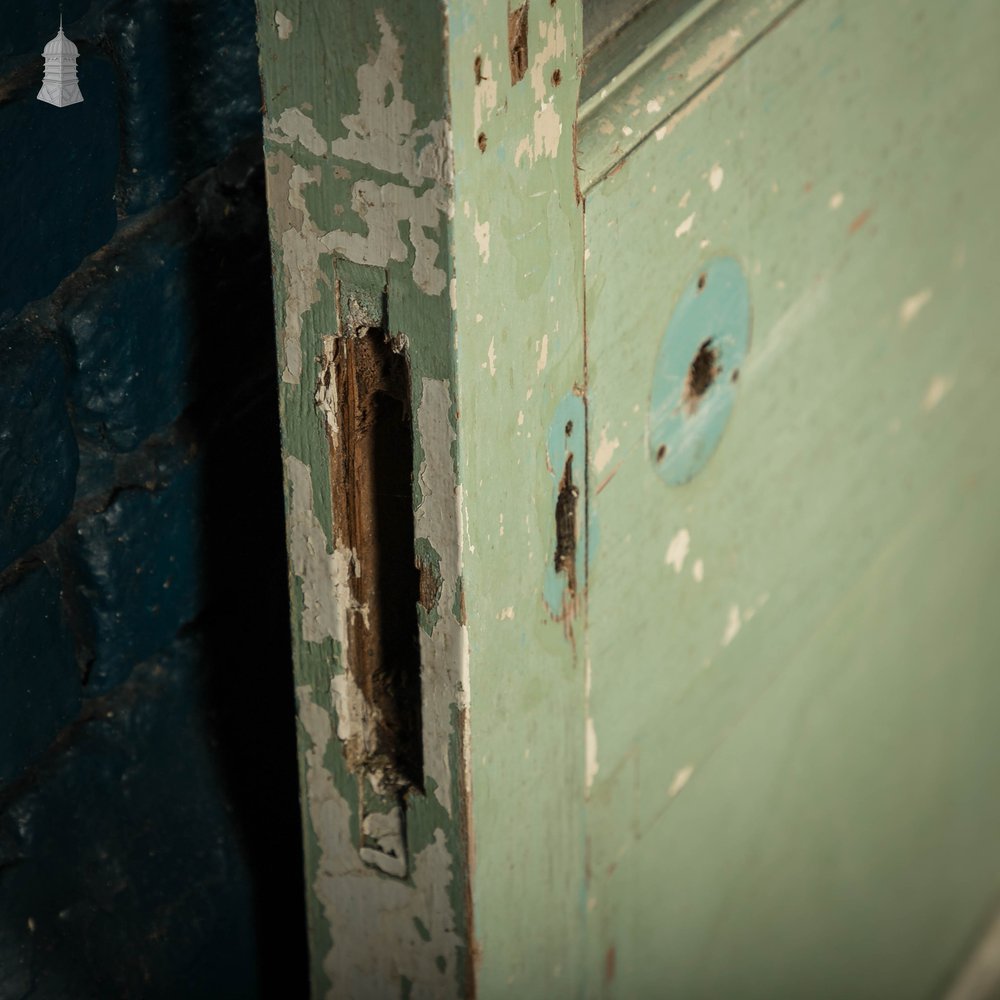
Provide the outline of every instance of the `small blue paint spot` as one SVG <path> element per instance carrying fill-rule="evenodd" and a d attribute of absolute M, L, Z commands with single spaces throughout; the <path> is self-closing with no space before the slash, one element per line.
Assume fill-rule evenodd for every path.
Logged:
<path fill-rule="evenodd" d="M 751 318 L 748 285 L 740 263 L 729 256 L 711 260 L 686 286 L 668 324 L 655 363 L 649 414 L 649 455 L 658 476 L 669 485 L 681 485 L 691 480 L 706 464 L 718 445 L 733 406 L 739 372 L 749 345 Z"/>

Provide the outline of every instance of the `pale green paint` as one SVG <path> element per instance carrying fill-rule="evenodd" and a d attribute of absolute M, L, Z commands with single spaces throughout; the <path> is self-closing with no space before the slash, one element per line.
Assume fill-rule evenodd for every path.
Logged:
<path fill-rule="evenodd" d="M 472 832 L 474 839 L 472 895 L 478 956 L 477 987 L 480 998 L 579 996 L 584 978 L 583 822 L 584 764 L 582 606 L 572 624 L 576 646 L 544 603 L 543 586 L 555 550 L 554 481 L 548 458 L 548 432 L 563 399 L 584 380 L 582 239 L 583 212 L 574 194 L 573 125 L 577 99 L 576 64 L 583 47 L 578 5 L 566 0 L 530 4 L 528 74 L 512 87 L 507 64 L 507 4 L 474 0 L 453 6 L 449 22 L 449 67 L 456 166 L 455 255 L 460 455 L 467 533 L 463 567 L 470 639 Z M 479 55 L 486 79 L 476 87 L 473 64 Z M 476 145 L 479 131 L 488 136 L 485 154 Z M 489 223 L 487 255 L 482 226 Z M 581 486 L 586 466 L 581 455 L 579 473 Z"/>
<path fill-rule="evenodd" d="M 1000 490 L 994 399 L 1000 367 L 996 169 L 1000 156 L 992 97 L 1000 85 L 997 5 L 805 0 L 706 88 L 707 97 L 657 140 L 655 132 L 586 197 L 588 408 L 594 483 L 615 473 L 590 500 L 602 537 L 589 545 L 590 698 L 599 767 L 586 810 L 590 850 L 588 995 L 710 997 L 929 997 L 941 994 L 986 925 L 1000 895 L 999 616 Z M 754 333 L 730 419 L 714 457 L 689 484 L 666 489 L 649 460 L 645 421 L 660 333 L 691 280 L 718 255 L 738 258 L 748 274 Z M 618 444 L 597 469 L 595 442 L 601 436 Z M 614 947 L 614 978 L 604 982 L 608 949 Z"/>

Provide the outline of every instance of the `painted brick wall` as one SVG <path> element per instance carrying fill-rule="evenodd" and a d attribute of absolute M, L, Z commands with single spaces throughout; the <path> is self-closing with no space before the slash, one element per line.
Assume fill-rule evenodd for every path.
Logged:
<path fill-rule="evenodd" d="M 269 265 L 260 142 L 261 119 L 253 0 L 64 0 L 65 31 L 79 45 L 82 104 L 59 110 L 37 101 L 43 44 L 56 32 L 58 3 L 8 0 L 0 8 L 0 998 L 295 997 L 303 986 L 302 901 Z"/>

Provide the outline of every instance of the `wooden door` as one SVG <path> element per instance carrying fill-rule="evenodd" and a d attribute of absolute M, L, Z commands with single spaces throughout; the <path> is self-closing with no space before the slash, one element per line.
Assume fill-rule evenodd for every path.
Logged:
<path fill-rule="evenodd" d="M 991 388 L 996 375 L 996 131 L 992 126 L 1000 20 L 992 3 L 659 0 L 629 20 L 630 4 L 453 0 L 437 4 L 260 1 L 265 99 L 307 876 L 314 996 L 932 996 L 983 972 L 974 955 L 1000 895 L 997 615 L 998 498 Z"/>

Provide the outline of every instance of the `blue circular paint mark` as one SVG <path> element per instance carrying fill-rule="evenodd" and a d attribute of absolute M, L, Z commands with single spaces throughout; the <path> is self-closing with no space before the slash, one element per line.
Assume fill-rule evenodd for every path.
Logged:
<path fill-rule="evenodd" d="M 749 345 L 751 316 L 748 285 L 740 263 L 731 257 L 714 258 L 686 286 L 669 322 L 655 362 L 649 414 L 649 454 L 658 475 L 670 486 L 687 483 L 704 467 L 718 445 L 731 411 L 739 372 Z"/>

